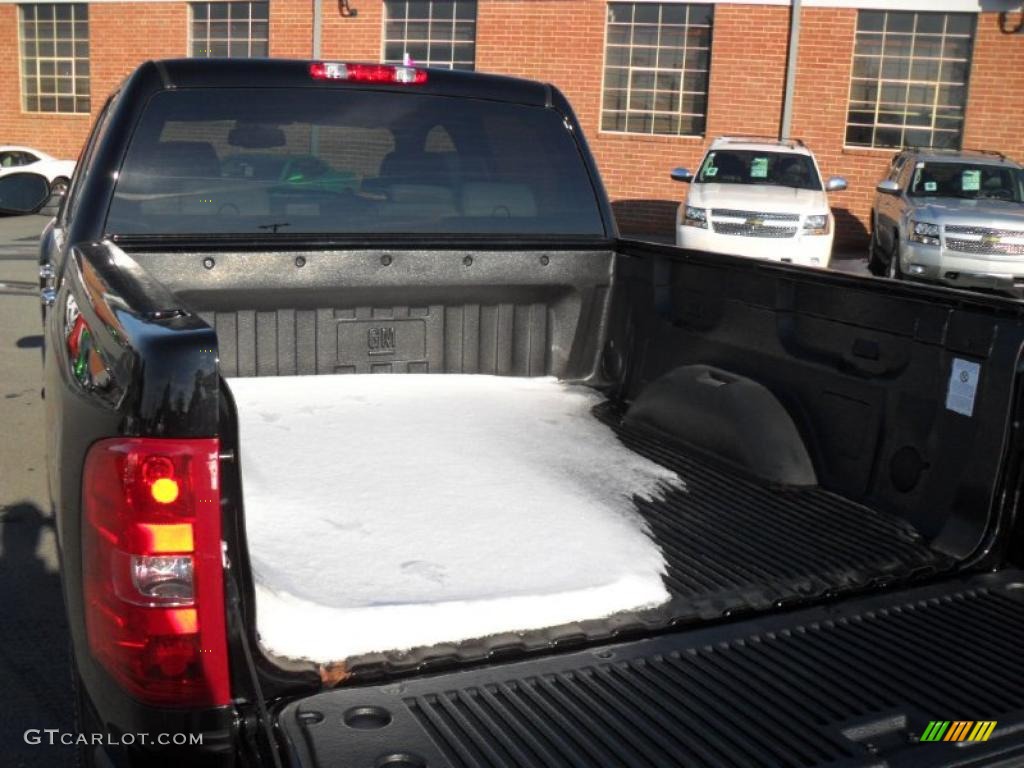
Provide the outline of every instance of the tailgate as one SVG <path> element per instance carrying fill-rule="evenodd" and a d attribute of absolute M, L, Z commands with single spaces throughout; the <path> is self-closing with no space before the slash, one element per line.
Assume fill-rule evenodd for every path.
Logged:
<path fill-rule="evenodd" d="M 1024 765 L 1024 573 L 1007 571 L 786 614 L 540 659 L 319 694 L 287 705 L 279 712 L 279 726 L 292 762 L 301 766 L 357 766 L 364 768 L 527 766 L 883 766 Z"/>

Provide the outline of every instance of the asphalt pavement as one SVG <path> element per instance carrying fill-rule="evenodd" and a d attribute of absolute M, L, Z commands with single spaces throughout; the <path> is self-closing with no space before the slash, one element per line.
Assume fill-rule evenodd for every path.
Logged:
<path fill-rule="evenodd" d="M 40 395 L 41 335 L 36 265 L 38 236 L 47 219 L 44 215 L 0 220 L 0 389 L 0 608 L 0 764 L 14 768 L 75 766 L 74 752 L 71 747 L 26 744 L 25 730 L 55 728 L 73 731 L 68 645 L 52 518 L 47 500 L 42 399 Z"/>
<path fill-rule="evenodd" d="M 21 260 L 28 258 L 34 259 L 38 253 L 39 236 L 42 229 L 49 220 L 50 216 L 39 214 L 36 215 L 0 218 L 0 261 Z"/>

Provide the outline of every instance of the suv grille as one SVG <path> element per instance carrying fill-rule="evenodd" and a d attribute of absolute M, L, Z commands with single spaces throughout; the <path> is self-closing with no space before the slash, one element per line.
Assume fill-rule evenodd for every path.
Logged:
<path fill-rule="evenodd" d="M 945 230 L 946 237 L 945 244 L 947 249 L 967 253 L 985 255 L 1024 255 L 1024 231 L 999 229 L 958 225 L 946 225 Z"/>
<path fill-rule="evenodd" d="M 799 214 L 757 212 L 727 209 L 712 209 L 712 225 L 715 232 L 728 235 L 768 238 L 790 238 L 796 236 Z"/>

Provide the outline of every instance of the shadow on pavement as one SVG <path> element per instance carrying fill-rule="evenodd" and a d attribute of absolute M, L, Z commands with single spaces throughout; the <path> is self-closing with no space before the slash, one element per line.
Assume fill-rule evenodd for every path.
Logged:
<path fill-rule="evenodd" d="M 54 728 L 69 732 L 74 729 L 69 664 L 69 644 L 59 575 L 38 557 L 41 539 L 54 536 L 53 520 L 32 503 L 22 501 L 0 508 L 0 602 L 3 612 L 0 622 L 0 679 L 4 694 L 0 698 L 0 762 L 6 767 L 75 766 L 75 750 L 69 746 L 32 745 L 25 742 L 25 730 Z"/>
<path fill-rule="evenodd" d="M 835 243 L 833 259 L 839 254 L 850 254 L 854 258 L 859 258 L 867 252 L 867 245 L 870 238 L 869 233 L 861 220 L 847 209 L 840 207 L 833 207 L 832 212 L 835 219 Z"/>

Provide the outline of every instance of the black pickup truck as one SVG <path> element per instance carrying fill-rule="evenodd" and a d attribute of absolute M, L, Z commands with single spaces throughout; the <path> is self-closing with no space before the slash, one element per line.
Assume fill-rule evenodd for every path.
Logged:
<path fill-rule="evenodd" d="M 596 166 L 568 102 L 550 85 L 488 75 L 333 62 L 172 60 L 143 63 L 112 96 L 99 116 L 59 214 L 44 235 L 41 262 L 49 476 L 73 651 L 79 731 L 105 735 L 81 751 L 85 765 L 346 766 L 396 768 L 506 766 L 1024 766 L 1024 554 L 1021 523 L 1024 307 L 1005 299 L 718 256 L 619 238 Z M 28 209 L 32 178 L 0 180 L 0 206 Z"/>

